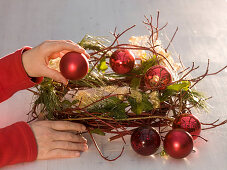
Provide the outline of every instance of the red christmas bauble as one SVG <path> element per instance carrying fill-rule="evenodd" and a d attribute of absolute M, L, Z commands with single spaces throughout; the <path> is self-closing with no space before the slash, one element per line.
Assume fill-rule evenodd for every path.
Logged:
<path fill-rule="evenodd" d="M 141 155 L 146 156 L 154 154 L 158 149 L 160 145 L 160 136 L 158 132 L 154 128 L 150 127 L 139 127 L 132 133 L 131 138 L 131 145 L 134 151 Z"/>
<path fill-rule="evenodd" d="M 156 66 L 153 66 L 148 70 L 147 71 L 144 78 L 145 84 L 148 89 L 157 89 L 161 90 L 165 89 L 168 84 L 172 82 L 172 77 L 168 70 L 163 66 L 159 65 L 154 65 Z"/>
<path fill-rule="evenodd" d="M 68 79 L 73 80 L 78 80 L 83 78 L 87 73 L 89 68 L 89 64 L 87 59 L 85 55 L 80 53 L 74 52 L 68 52 L 61 58 L 60 63 L 60 70 L 63 76 Z"/>
<path fill-rule="evenodd" d="M 170 131 L 169 131 L 165 137 L 163 144 L 165 152 L 172 157 L 178 159 L 183 158 L 189 155 L 193 149 L 193 141 L 192 137 L 189 133 L 182 129 L 174 129 Z"/>
<path fill-rule="evenodd" d="M 120 49 L 116 50 L 111 56 L 110 59 L 110 65 L 113 71 L 119 74 L 124 74 L 130 72 L 133 68 L 135 64 L 135 58 L 133 54 L 128 50 L 124 49 Z"/>
<path fill-rule="evenodd" d="M 179 128 L 183 129 L 191 134 L 193 139 L 195 140 L 200 134 L 201 130 L 201 124 L 200 122 L 194 115 L 190 114 L 182 114 L 178 116 L 174 121 L 172 127 L 174 129 Z"/>

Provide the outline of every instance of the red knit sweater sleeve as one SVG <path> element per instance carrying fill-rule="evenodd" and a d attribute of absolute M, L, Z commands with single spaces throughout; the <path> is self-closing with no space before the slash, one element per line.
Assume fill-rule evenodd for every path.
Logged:
<path fill-rule="evenodd" d="M 7 165 L 16 163 L 32 161 L 36 159 L 37 155 L 37 146 L 35 138 L 31 129 L 27 123 L 23 122 L 18 122 L 10 126 L 0 129 L 0 167 Z M 0 59 L 0 103 L 10 97 L 16 92 L 20 90 L 28 88 L 33 86 L 37 83 L 41 82 L 43 78 L 36 78 L 32 81 L 25 71 L 22 62 L 22 55 L 23 51 L 31 49 L 29 46 L 24 48 L 20 49 L 13 53 L 5 57 Z"/>

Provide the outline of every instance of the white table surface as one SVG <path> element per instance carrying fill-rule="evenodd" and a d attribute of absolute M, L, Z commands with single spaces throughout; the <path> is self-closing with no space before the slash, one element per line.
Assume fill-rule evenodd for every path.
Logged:
<path fill-rule="evenodd" d="M 227 0 L 112 0 L 114 1 L 107 0 L 35 0 L 0 0 L 0 55 L 1 57 L 25 45 L 35 46 L 45 40 L 50 39 L 70 39 L 76 42 L 80 40 L 84 34 L 89 33 L 95 35 L 109 35 L 108 32 L 113 30 L 115 26 L 122 30 L 134 24 L 138 26 L 121 40 L 125 41 L 132 35 L 143 35 L 147 33 L 142 24 L 143 15 L 156 14 L 156 10 L 160 10 L 160 25 L 168 21 L 167 33 L 170 37 L 178 25 L 179 31 L 174 40 L 174 46 L 176 50 L 181 56 L 186 66 L 190 66 L 193 61 L 202 67 L 195 74 L 200 74 L 205 70 L 207 59 L 211 59 L 211 71 L 215 71 L 227 64 Z M 196 152 L 189 155 L 186 159 L 176 160 L 171 158 L 165 159 L 158 156 L 142 157 L 131 150 L 129 138 L 127 138 L 127 143 L 125 151 L 120 159 L 114 162 L 107 162 L 100 157 L 89 137 L 88 136 L 89 150 L 82 154 L 80 158 L 37 161 L 29 163 L 25 163 L 4 167 L 3 170 L 56 170 L 95 169 L 104 170 L 108 169 L 151 170 L 179 169 L 202 170 L 212 169 L 219 170 L 227 170 L 227 125 L 226 125 L 200 133 L 203 137 L 209 140 L 206 144 L 203 140 L 197 139 L 194 145 Z M 198 88 L 203 91 L 209 96 L 214 96 L 209 102 L 212 106 L 209 113 L 194 113 L 203 122 L 211 122 L 217 119 L 224 120 L 227 118 L 227 70 L 218 75 L 213 77 L 208 77 L 198 85 Z M 26 113 L 29 111 L 32 98 L 32 94 L 25 90 L 17 93 L 8 100 L 0 104 L 0 128 L 21 120 L 27 121 Z M 106 138 L 100 137 L 96 137 L 97 140 L 105 154 L 113 157 L 118 154 L 121 149 L 122 143 L 119 139 L 109 143 Z"/>

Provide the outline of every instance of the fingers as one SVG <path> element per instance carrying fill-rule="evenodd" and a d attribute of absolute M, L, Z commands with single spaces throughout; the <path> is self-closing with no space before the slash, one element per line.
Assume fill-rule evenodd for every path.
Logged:
<path fill-rule="evenodd" d="M 81 152 L 88 150 L 87 141 L 83 136 L 73 134 L 73 132 L 68 132 L 71 131 L 81 131 L 85 129 L 85 126 L 77 123 L 68 122 L 64 121 L 37 121 L 30 124 L 32 130 L 34 134 L 37 144 L 38 152 L 37 159 L 47 159 L 60 158 L 79 157 Z"/>
<path fill-rule="evenodd" d="M 72 43 L 73 45 L 77 46 L 81 49 L 85 49 L 84 48 L 81 47 L 81 46 L 70 40 L 66 40 L 66 42 Z M 84 50 L 85 57 L 86 56 L 89 60 L 90 56 L 86 51 L 87 50 Z"/>
<path fill-rule="evenodd" d="M 52 69 L 48 67 L 43 67 L 43 70 L 42 71 L 44 75 L 42 76 L 48 77 L 58 82 L 61 82 L 65 85 L 67 85 L 68 81 L 67 80 L 61 73 L 56 70 Z"/>
<path fill-rule="evenodd" d="M 81 143 L 87 143 L 87 140 L 82 136 L 78 135 L 68 132 L 62 132 L 56 131 L 53 137 L 54 137 L 54 140 L 61 141 L 59 140 L 63 141 L 67 141 Z"/>
<path fill-rule="evenodd" d="M 47 54 L 47 56 L 51 56 L 53 53 L 60 52 L 64 50 L 70 51 L 74 51 L 76 52 L 86 54 L 84 55 L 88 58 L 90 58 L 89 54 L 84 50 L 86 49 L 84 49 L 77 44 L 73 42 L 70 40 L 64 41 L 66 40 L 49 40 L 42 43 L 41 48 L 42 46 L 43 50 L 46 50 Z"/>
<path fill-rule="evenodd" d="M 57 141 L 53 142 L 53 147 L 56 149 L 61 149 L 75 151 L 84 151 L 88 150 L 88 147 L 86 143 L 77 143 L 65 141 Z"/>
<path fill-rule="evenodd" d="M 84 132 L 86 131 L 86 127 L 84 125 L 77 123 L 70 122 L 66 121 L 52 121 L 54 122 L 50 122 L 50 127 L 55 130 L 64 131 L 73 131 Z"/>
<path fill-rule="evenodd" d="M 78 157 L 80 156 L 80 152 L 78 151 L 73 151 L 61 149 L 55 149 L 50 151 L 46 154 L 48 154 L 48 158 L 50 159 L 57 158 L 67 158 Z"/>

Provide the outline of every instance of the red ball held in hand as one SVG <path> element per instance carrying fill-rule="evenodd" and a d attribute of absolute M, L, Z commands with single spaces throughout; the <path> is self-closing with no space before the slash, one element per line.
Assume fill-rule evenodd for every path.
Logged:
<path fill-rule="evenodd" d="M 128 50 L 124 49 L 119 49 L 117 50 L 111 55 L 110 60 L 110 65 L 113 71 L 119 74 L 124 74 L 129 72 L 133 69 L 135 62 L 135 58 L 133 54 Z"/>
<path fill-rule="evenodd" d="M 68 79 L 73 80 L 78 80 L 83 78 L 87 73 L 89 68 L 89 64 L 87 59 L 85 55 L 80 53 L 74 52 L 68 52 L 61 58 L 60 65 L 60 70 L 63 76 Z"/>
<path fill-rule="evenodd" d="M 201 124 L 200 122 L 194 115 L 190 114 L 182 114 L 180 115 L 174 120 L 172 128 L 174 129 L 179 128 L 183 129 L 191 134 L 193 139 L 195 140 L 200 134 L 201 130 Z"/>
<path fill-rule="evenodd" d="M 134 151 L 141 155 L 146 156 L 148 156 L 154 154 L 158 149 L 160 145 L 160 136 L 158 132 L 154 128 L 150 127 L 142 127 L 138 128 L 132 133 L 131 138 L 131 145 Z"/>
<path fill-rule="evenodd" d="M 152 66 L 146 73 L 144 78 L 145 84 L 148 89 L 157 89 L 161 90 L 165 89 L 168 84 L 172 82 L 172 77 L 168 70 L 163 66 L 159 65 L 154 65 L 156 66 Z"/>
<path fill-rule="evenodd" d="M 165 137 L 163 144 L 165 152 L 172 157 L 178 159 L 183 158 L 189 155 L 193 149 L 193 141 L 192 137 L 189 133 L 182 129 L 176 129 L 169 131 Z"/>

